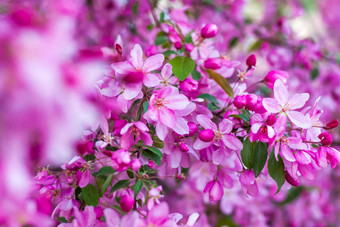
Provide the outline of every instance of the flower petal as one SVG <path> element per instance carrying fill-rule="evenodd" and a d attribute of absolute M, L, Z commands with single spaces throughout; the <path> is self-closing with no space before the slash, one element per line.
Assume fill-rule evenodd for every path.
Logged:
<path fill-rule="evenodd" d="M 225 146 L 230 149 L 234 151 L 238 151 L 242 150 L 243 146 L 243 144 L 241 142 L 236 136 L 232 135 L 227 135 L 227 134 L 222 136 L 222 140 Z"/>
<path fill-rule="evenodd" d="M 207 116 L 206 116 L 202 114 L 201 114 L 197 116 L 196 119 L 201 126 L 206 129 L 210 129 L 214 130 L 215 129 L 216 131 L 217 127 Z"/>
<path fill-rule="evenodd" d="M 140 69 L 143 65 L 143 51 L 140 45 L 138 44 L 136 44 L 133 49 L 132 49 L 130 54 L 132 58 L 131 60 L 132 64 L 136 69 Z"/>
<path fill-rule="evenodd" d="M 142 87 L 142 83 L 127 83 L 125 86 L 125 91 L 124 89 L 123 95 L 126 100 L 130 100 L 136 97 L 137 97 L 137 96 L 141 91 Z"/>
<path fill-rule="evenodd" d="M 144 74 L 143 80 L 143 84 L 148 87 L 152 87 L 156 86 L 160 83 L 160 79 L 158 75 L 157 74 L 147 73 L 148 74 Z"/>
<path fill-rule="evenodd" d="M 168 79 L 172 74 L 172 64 L 171 66 L 168 62 L 167 64 L 165 64 L 161 71 L 161 75 L 164 80 Z"/>
<path fill-rule="evenodd" d="M 309 98 L 309 94 L 307 93 L 304 93 L 300 94 L 295 94 L 294 96 L 290 97 L 288 101 L 289 105 L 289 109 L 291 110 L 298 109 L 304 106 L 306 102 Z"/>
<path fill-rule="evenodd" d="M 211 142 L 204 142 L 202 141 L 198 138 L 193 145 L 193 148 L 197 150 L 201 150 L 208 147 L 213 143 Z"/>
<path fill-rule="evenodd" d="M 311 127 L 311 123 L 309 118 L 306 117 L 306 116 L 299 112 L 295 111 L 287 111 L 286 113 L 288 117 L 295 125 L 304 129 Z"/>
<path fill-rule="evenodd" d="M 281 107 L 277 100 L 272 98 L 264 98 L 263 101 L 263 106 L 268 112 L 272 113 L 276 113 L 280 112 L 282 108 Z"/>
<path fill-rule="evenodd" d="M 274 84 L 274 97 L 278 102 L 281 106 L 285 106 L 286 102 L 287 104 L 288 96 L 288 91 L 286 87 L 280 79 L 277 79 Z"/>
<path fill-rule="evenodd" d="M 230 133 L 232 131 L 233 125 L 231 121 L 227 119 L 223 119 L 219 124 L 219 128 L 222 134 L 223 133 Z"/>
<path fill-rule="evenodd" d="M 175 113 L 171 110 L 165 107 L 163 107 L 158 110 L 159 112 L 159 118 L 158 120 L 162 123 L 170 128 L 172 128 L 176 126 L 176 118 Z"/>
<path fill-rule="evenodd" d="M 156 54 L 146 59 L 143 65 L 143 71 L 146 72 L 150 72 L 154 70 L 156 70 L 162 66 L 164 60 L 164 56 L 161 54 Z"/>
<path fill-rule="evenodd" d="M 188 99 L 185 95 L 179 94 L 177 95 L 171 95 L 167 97 L 165 97 L 164 102 L 165 106 L 171 109 L 175 110 L 179 110 L 183 109 L 189 104 L 189 100 Z"/>
<path fill-rule="evenodd" d="M 295 162 L 296 160 L 294 155 L 290 148 L 286 145 L 282 145 L 281 148 L 282 155 L 283 155 L 285 159 L 291 162 Z"/>

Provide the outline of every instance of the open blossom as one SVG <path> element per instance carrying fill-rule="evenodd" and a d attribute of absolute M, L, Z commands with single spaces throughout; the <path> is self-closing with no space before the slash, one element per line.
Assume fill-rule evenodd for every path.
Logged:
<path fill-rule="evenodd" d="M 122 128 L 121 133 L 122 135 L 120 143 L 121 147 L 127 150 L 133 145 L 139 141 L 144 141 L 145 146 L 146 145 L 152 145 L 152 140 L 150 134 L 148 133 L 149 129 L 145 124 L 139 121 L 138 122 L 130 123 L 127 124 Z"/>
<path fill-rule="evenodd" d="M 304 128 L 309 128 L 311 125 L 310 120 L 304 115 L 300 112 L 296 111 L 295 110 L 303 107 L 309 98 L 309 93 L 296 94 L 288 99 L 288 91 L 286 87 L 280 79 L 275 81 L 274 88 L 274 98 L 263 98 L 263 105 L 266 110 L 271 113 L 277 113 L 281 112 L 287 115 L 292 122 L 299 127 Z"/>
<path fill-rule="evenodd" d="M 177 133 L 183 135 L 189 133 L 189 128 L 186 121 L 183 117 L 191 113 L 195 109 L 195 104 L 190 102 L 187 97 L 179 93 L 178 89 L 173 87 L 166 87 L 161 89 L 154 92 L 150 99 L 149 105 L 148 112 L 144 115 L 152 120 L 157 122 L 156 127 L 156 131 L 157 135 L 160 139 L 164 140 L 168 133 L 168 128 L 173 129 Z"/>
<path fill-rule="evenodd" d="M 266 116 L 262 116 L 259 114 L 254 114 L 251 119 L 251 124 L 252 124 L 249 137 L 251 141 L 254 141 L 259 140 L 262 142 L 267 142 L 272 143 L 275 138 L 275 131 L 273 127 L 272 126 L 276 121 L 276 117 L 273 115 Z"/>
<path fill-rule="evenodd" d="M 159 84 L 160 81 L 159 76 L 151 72 L 161 67 L 165 57 L 161 54 L 157 54 L 147 58 L 145 61 L 143 58 L 143 51 L 140 45 L 136 44 L 130 53 L 131 57 L 129 61 L 114 63 L 113 62 L 112 67 L 118 75 L 117 76 L 121 77 L 124 82 L 125 80 L 125 84 L 124 99 L 130 100 L 134 98 L 138 95 L 142 88 L 143 84 L 148 87 L 153 87 Z"/>

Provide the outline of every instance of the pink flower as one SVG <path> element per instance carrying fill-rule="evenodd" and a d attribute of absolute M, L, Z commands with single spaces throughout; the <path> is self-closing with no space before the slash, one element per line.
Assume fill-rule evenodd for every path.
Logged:
<path fill-rule="evenodd" d="M 213 154 L 212 161 L 213 159 L 214 164 L 220 164 L 226 155 L 225 149 L 232 151 L 238 151 L 242 150 L 243 146 L 239 139 L 234 135 L 230 134 L 233 128 L 233 125 L 231 121 L 227 119 L 223 119 L 219 124 L 219 127 L 206 116 L 201 114 L 197 116 L 198 123 L 206 130 L 202 130 L 205 132 L 204 135 L 200 134 L 200 136 L 195 142 L 193 146 L 195 150 L 201 150 L 210 146 L 214 144 L 219 147 Z M 207 139 L 204 141 L 200 138 Z"/>
<path fill-rule="evenodd" d="M 251 119 L 251 128 L 249 137 L 252 142 L 258 140 L 262 142 L 267 142 L 271 143 L 275 138 L 275 132 L 273 127 L 272 126 L 272 121 L 269 117 L 273 115 L 269 115 L 266 123 L 266 118 L 262 116 L 259 114 L 254 114 Z M 276 120 L 275 116 L 274 116 L 275 120 Z"/>
<path fill-rule="evenodd" d="M 160 68 L 164 60 L 164 56 L 161 54 L 154 55 L 149 57 L 145 60 L 143 58 L 143 52 L 141 46 L 137 43 L 130 52 L 131 58 L 129 61 L 114 63 L 113 62 L 112 67 L 119 76 L 125 81 L 126 81 L 125 86 L 124 99 L 130 100 L 134 98 L 138 95 L 142 88 L 143 84 L 148 87 L 153 87 L 159 84 L 160 81 L 158 76 L 151 72 L 159 68 Z M 129 77 L 133 77 L 132 79 Z"/>
<path fill-rule="evenodd" d="M 145 115 L 145 117 L 157 122 L 156 129 L 156 133 L 158 137 L 162 140 L 164 140 L 168 133 L 168 128 L 173 129 L 177 133 L 181 135 L 188 134 L 189 132 L 189 128 L 186 120 L 182 117 L 191 113 L 195 108 L 195 104 L 190 102 L 185 95 L 179 94 L 178 89 L 173 87 L 166 87 L 154 92 L 150 99 L 149 105 L 149 109 Z"/>
<path fill-rule="evenodd" d="M 133 208 L 135 201 L 132 194 L 131 196 L 128 192 L 126 195 L 122 196 L 120 202 L 120 206 L 122 210 L 122 211 L 127 212 L 128 212 L 133 209 Z"/>
<path fill-rule="evenodd" d="M 304 128 L 310 128 L 311 124 L 310 120 L 306 116 L 299 112 L 294 110 L 298 109 L 304 106 L 304 105 L 309 98 L 309 93 L 296 94 L 288 99 L 288 91 L 286 87 L 281 80 L 276 80 L 274 87 L 274 98 L 263 98 L 263 105 L 266 110 L 271 113 L 278 113 L 280 112 L 285 113 L 292 122 L 299 127 Z"/>
<path fill-rule="evenodd" d="M 149 212 L 145 221 L 140 219 L 137 225 L 137 227 L 146 227 L 150 226 L 155 227 L 177 227 L 177 225 L 175 221 L 169 218 L 169 207 L 167 203 L 163 202 L 158 205 L 152 208 Z"/>
<path fill-rule="evenodd" d="M 135 143 L 141 140 L 144 141 L 145 146 L 146 145 L 152 145 L 153 142 L 151 138 L 151 135 L 148 133 L 149 129 L 145 124 L 139 121 L 138 122 L 130 123 L 127 124 L 122 128 L 121 133 L 122 135 L 120 143 L 121 147 L 127 150 Z"/>
<path fill-rule="evenodd" d="M 258 193 L 258 189 L 257 184 L 255 178 L 254 172 L 251 170 L 244 170 L 240 175 L 239 180 L 242 186 L 243 191 L 248 195 L 252 196 L 253 197 L 257 195 Z"/>
<path fill-rule="evenodd" d="M 278 79 L 285 83 L 287 82 L 288 74 L 287 72 L 278 70 L 273 70 L 269 72 L 268 73 L 264 79 L 265 84 L 271 89 L 273 89 L 274 85 L 274 84 Z"/>
<path fill-rule="evenodd" d="M 115 170 L 120 171 L 124 171 L 130 167 L 131 165 L 131 157 L 128 151 L 127 151 L 123 149 L 120 149 L 112 153 L 111 160 L 112 158 L 112 165 Z"/>
<path fill-rule="evenodd" d="M 214 180 L 209 182 L 208 182 L 205 187 L 203 191 L 205 193 L 209 192 L 209 200 L 215 202 L 220 201 L 222 197 L 224 192 L 223 193 L 223 188 L 221 184 L 218 180 Z"/>
<path fill-rule="evenodd" d="M 156 202 L 157 205 L 158 204 L 160 203 L 159 199 L 165 196 L 160 193 L 163 191 L 161 184 L 160 186 L 153 188 L 149 191 L 149 199 L 147 203 L 147 206 L 150 211 L 154 206 Z"/>

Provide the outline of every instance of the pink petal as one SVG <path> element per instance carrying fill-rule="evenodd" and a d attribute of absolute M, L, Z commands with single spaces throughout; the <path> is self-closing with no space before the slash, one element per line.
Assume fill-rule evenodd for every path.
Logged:
<path fill-rule="evenodd" d="M 104 211 L 104 215 L 106 220 L 107 227 L 118 227 L 120 223 L 120 219 L 117 213 L 117 212 L 112 209 L 108 208 L 107 207 Z"/>
<path fill-rule="evenodd" d="M 160 122 L 158 122 L 156 128 L 156 134 L 158 138 L 164 141 L 164 140 L 168 134 L 168 129 L 165 125 Z"/>
<path fill-rule="evenodd" d="M 123 94 L 122 94 L 118 96 L 117 99 L 117 103 L 121 110 L 125 113 L 127 112 L 128 108 L 127 109 L 128 103 L 128 102 L 123 96 Z"/>
<path fill-rule="evenodd" d="M 160 80 L 157 74 L 147 73 L 146 75 L 145 73 L 143 80 L 143 84 L 148 87 L 152 87 L 157 86 L 160 82 Z"/>
<path fill-rule="evenodd" d="M 288 101 L 289 105 L 289 109 L 291 110 L 298 109 L 304 106 L 306 102 L 309 98 L 309 94 L 307 93 L 304 93 L 300 94 L 296 94 L 290 98 L 289 99 Z"/>
<path fill-rule="evenodd" d="M 221 182 L 216 181 L 215 182 L 209 192 L 209 200 L 212 201 L 216 202 L 220 200 L 222 197 L 224 192 L 222 187 L 220 183 Z"/>
<path fill-rule="evenodd" d="M 174 149 L 171 154 L 170 157 L 171 163 L 170 167 L 171 165 L 171 168 L 175 168 L 179 167 L 179 165 L 181 160 L 182 154 L 180 150 L 178 149 Z"/>
<path fill-rule="evenodd" d="M 128 123 L 121 129 L 120 133 L 123 134 L 125 134 L 128 130 L 133 124 L 134 123 Z"/>
<path fill-rule="evenodd" d="M 270 98 L 264 98 L 263 101 L 263 106 L 268 112 L 272 113 L 276 113 L 280 112 L 282 108 L 281 107 L 276 99 Z"/>
<path fill-rule="evenodd" d="M 111 66 L 114 70 L 116 73 L 125 75 L 126 74 L 131 71 L 135 71 L 135 70 L 131 64 L 125 61 L 126 62 L 121 62 L 113 63 Z"/>
<path fill-rule="evenodd" d="M 233 123 L 229 120 L 227 119 L 223 119 L 219 124 L 219 128 L 222 134 L 223 133 L 229 133 L 231 132 L 233 127 Z"/>
<path fill-rule="evenodd" d="M 176 125 L 173 129 L 175 132 L 181 135 L 184 135 L 189 133 L 189 127 L 187 123 L 189 123 L 182 117 L 177 117 L 176 124 Z"/>
<path fill-rule="evenodd" d="M 255 179 L 255 175 L 253 171 L 251 170 L 244 170 L 240 175 L 239 180 L 242 185 L 250 185 L 254 183 Z"/>
<path fill-rule="evenodd" d="M 162 78 L 166 80 L 167 79 L 172 75 L 172 67 L 168 62 L 162 69 L 161 74 Z"/>
<path fill-rule="evenodd" d="M 153 207 L 150 211 L 147 218 L 149 224 L 156 224 L 156 225 L 164 223 L 168 217 L 169 212 L 169 208 L 167 204 L 168 203 L 162 202 L 157 206 Z"/>
<path fill-rule="evenodd" d="M 286 113 L 289 119 L 297 126 L 305 129 L 311 127 L 311 123 L 309 118 L 306 117 L 306 116 L 299 112 L 295 111 L 287 111 Z"/>
<path fill-rule="evenodd" d="M 121 88 L 119 87 L 108 87 L 106 88 L 105 88 L 101 90 L 101 94 L 104 96 L 110 97 L 114 97 L 118 95 L 121 91 Z"/>
<path fill-rule="evenodd" d="M 295 155 L 296 161 L 300 163 L 301 164 L 309 164 L 311 161 L 311 156 L 306 153 L 302 151 L 299 151 L 295 153 Z"/>
<path fill-rule="evenodd" d="M 280 79 L 277 79 L 274 84 L 274 97 L 282 107 L 287 103 L 288 97 L 288 91 L 286 87 Z"/>
<path fill-rule="evenodd" d="M 251 133 L 252 131 L 255 135 L 257 133 L 263 124 L 261 123 L 255 123 L 257 124 L 253 124 L 251 127 Z"/>
<path fill-rule="evenodd" d="M 197 139 L 193 145 L 193 148 L 197 150 L 201 150 L 208 147 L 213 143 L 211 142 L 205 142 L 201 141 L 198 137 Z"/>
<path fill-rule="evenodd" d="M 163 107 L 158 110 L 159 114 L 159 118 L 158 120 L 162 123 L 170 128 L 172 128 L 176 126 L 176 118 L 175 113 L 171 110 L 165 107 Z"/>
<path fill-rule="evenodd" d="M 222 162 L 225 158 L 225 150 L 220 148 L 221 149 L 216 149 L 218 150 L 214 151 L 212 158 L 213 163 L 216 165 L 218 165 L 222 163 Z"/>
<path fill-rule="evenodd" d="M 281 148 L 282 155 L 283 155 L 285 159 L 291 162 L 295 162 L 296 160 L 294 155 L 290 148 L 286 145 L 282 145 Z"/>
<path fill-rule="evenodd" d="M 196 119 L 201 126 L 206 129 L 210 129 L 215 130 L 217 129 L 216 125 L 206 116 L 201 114 L 197 116 Z"/>
<path fill-rule="evenodd" d="M 164 60 L 164 56 L 161 54 L 156 54 L 146 59 L 143 66 L 143 71 L 146 72 L 150 72 L 154 70 L 156 70 L 162 66 Z"/>
<path fill-rule="evenodd" d="M 236 136 L 232 135 L 228 135 L 226 134 L 222 136 L 222 140 L 225 146 L 230 149 L 234 151 L 238 151 L 242 150 L 243 146 L 243 145 L 239 139 Z"/>
<path fill-rule="evenodd" d="M 275 136 L 275 132 L 273 128 L 271 126 L 267 126 L 268 137 L 271 138 L 273 138 Z"/>
<path fill-rule="evenodd" d="M 121 149 L 122 148 L 123 148 L 127 150 L 134 144 L 134 135 L 130 132 L 131 133 L 126 133 L 122 135 L 120 142 Z"/>
<path fill-rule="evenodd" d="M 140 83 L 128 83 L 125 85 L 125 89 L 123 95 L 126 100 L 130 100 L 136 97 L 137 97 L 137 96 L 141 91 L 142 87 L 142 83 L 138 82 Z"/>
<path fill-rule="evenodd" d="M 140 69 L 143 65 L 143 51 L 140 45 L 138 44 L 136 44 L 133 49 L 132 49 L 130 54 L 132 58 L 131 61 L 132 61 L 132 65 L 137 69 Z"/>
<path fill-rule="evenodd" d="M 171 109 L 176 110 L 180 110 L 185 108 L 189 103 L 188 99 L 185 95 L 179 94 L 177 95 L 171 95 L 165 98 L 163 104 L 164 102 L 165 106 Z"/>
<path fill-rule="evenodd" d="M 142 122 L 138 121 L 134 123 L 135 126 L 142 131 L 148 132 L 149 130 L 149 128 Z"/>

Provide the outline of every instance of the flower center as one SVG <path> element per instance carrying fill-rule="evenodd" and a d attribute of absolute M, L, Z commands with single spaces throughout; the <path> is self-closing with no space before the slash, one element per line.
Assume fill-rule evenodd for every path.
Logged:
<path fill-rule="evenodd" d="M 154 103 L 155 106 L 159 109 L 164 106 L 164 103 L 163 102 L 165 98 L 160 98 L 162 99 L 156 99 Z"/>

